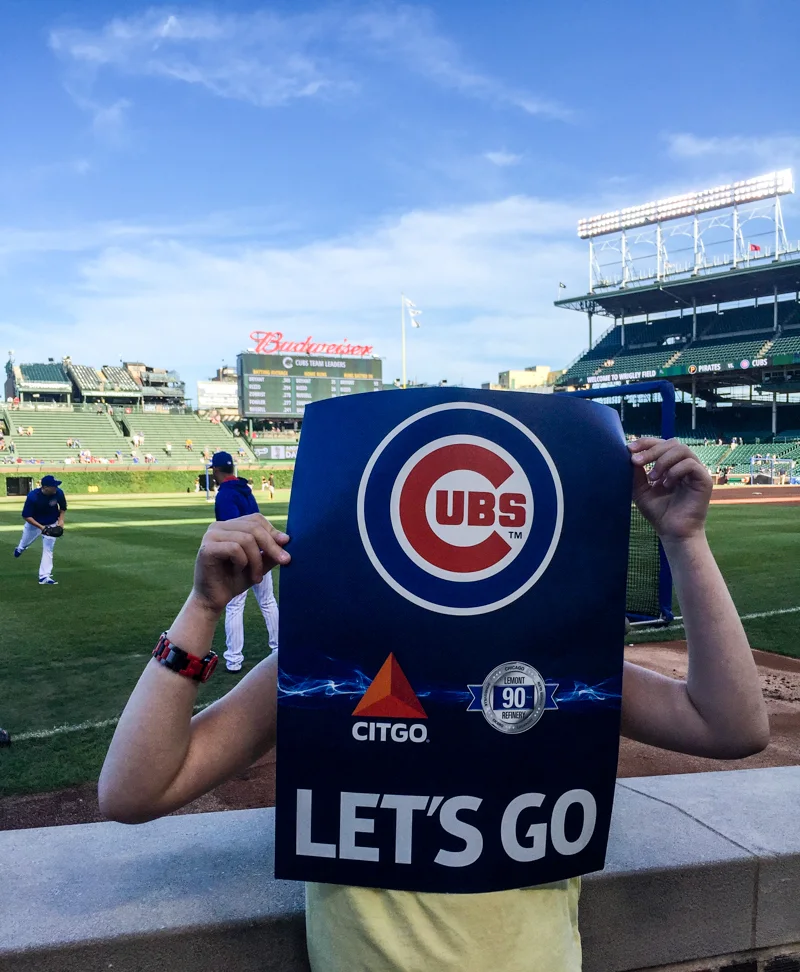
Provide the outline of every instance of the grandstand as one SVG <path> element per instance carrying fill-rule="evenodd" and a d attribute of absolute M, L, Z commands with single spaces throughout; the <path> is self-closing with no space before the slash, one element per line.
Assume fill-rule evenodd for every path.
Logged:
<path fill-rule="evenodd" d="M 678 432 L 687 440 L 740 438 L 764 451 L 764 442 L 800 425 L 800 245 L 786 238 L 779 197 L 794 190 L 790 171 L 786 171 L 580 221 L 578 234 L 589 241 L 590 292 L 555 302 L 557 306 L 587 314 L 590 345 L 558 378 L 555 391 L 621 385 L 642 380 L 666 379 L 676 387 Z M 750 463 L 742 445 L 733 457 L 703 446 L 706 464 L 729 463 L 738 471 Z M 626 411 L 627 431 L 646 430 L 653 420 L 643 399 L 638 412 Z M 596 341 L 592 339 L 594 317 L 610 318 L 610 326 Z M 600 263 L 607 253 L 620 263 Z M 766 231 L 759 233 L 760 219 L 768 222 Z"/>

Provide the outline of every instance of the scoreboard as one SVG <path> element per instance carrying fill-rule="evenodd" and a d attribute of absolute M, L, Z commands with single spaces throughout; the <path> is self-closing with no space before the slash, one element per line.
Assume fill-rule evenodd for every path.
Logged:
<path fill-rule="evenodd" d="M 246 353 L 238 355 L 237 362 L 239 385 L 240 413 L 246 417 L 276 417 L 297 418 L 302 417 L 306 405 L 311 402 L 357 393 L 382 390 L 382 363 L 380 359 L 368 357 L 352 358 L 290 354 L 258 354 Z"/>

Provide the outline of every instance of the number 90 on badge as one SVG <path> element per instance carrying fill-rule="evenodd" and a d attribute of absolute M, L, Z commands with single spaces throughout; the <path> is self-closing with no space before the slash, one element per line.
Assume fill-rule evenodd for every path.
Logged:
<path fill-rule="evenodd" d="M 555 707 L 552 697 L 558 685 L 547 685 L 538 671 L 526 662 L 512 661 L 498 666 L 486 676 L 482 684 L 468 686 L 473 698 L 467 711 L 481 711 L 489 724 L 499 731 L 509 734 L 521 733 L 533 727 L 541 718 L 546 708 Z"/>

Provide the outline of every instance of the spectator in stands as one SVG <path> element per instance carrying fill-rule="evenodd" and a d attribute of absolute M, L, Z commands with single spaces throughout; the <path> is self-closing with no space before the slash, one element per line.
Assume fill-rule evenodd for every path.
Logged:
<path fill-rule="evenodd" d="M 34 434 L 34 430 L 32 426 L 28 426 L 26 430 L 26 435 L 31 436 Z"/>
<path fill-rule="evenodd" d="M 187 438 L 185 441 L 185 447 L 187 451 L 193 451 L 193 442 L 191 438 Z"/>
<path fill-rule="evenodd" d="M 245 448 L 241 445 L 238 449 L 238 455 L 244 457 L 246 457 L 247 454 Z"/>
<path fill-rule="evenodd" d="M 154 463 L 155 459 L 153 455 L 148 452 L 149 453 L 145 453 L 144 458 L 145 463 Z"/>
<path fill-rule="evenodd" d="M 79 439 L 75 438 L 73 441 L 73 447 L 79 450 L 80 450 L 81 446 L 81 443 Z"/>
<path fill-rule="evenodd" d="M 138 434 L 139 441 L 139 445 L 143 445 L 145 441 L 145 437 L 143 432 L 139 431 Z"/>
<path fill-rule="evenodd" d="M 7 444 L 9 454 L 14 455 L 16 449 L 15 444 L 13 439 L 9 438 Z"/>
<path fill-rule="evenodd" d="M 209 446 L 207 444 L 202 451 L 202 455 L 206 463 L 210 461 L 211 453 Z"/>
<path fill-rule="evenodd" d="M 165 442 L 164 450 L 167 456 L 170 457 L 172 456 L 172 446 L 171 442 L 167 442 L 166 444 Z"/>
<path fill-rule="evenodd" d="M 238 427 L 234 427 L 233 434 L 236 438 L 240 436 L 240 431 Z"/>
<path fill-rule="evenodd" d="M 256 440 L 258 436 L 258 434 L 257 430 L 253 430 L 251 434 L 251 440 Z"/>
<path fill-rule="evenodd" d="M 73 447 L 73 441 L 72 437 L 68 437 L 66 441 L 66 445 L 69 449 Z"/>

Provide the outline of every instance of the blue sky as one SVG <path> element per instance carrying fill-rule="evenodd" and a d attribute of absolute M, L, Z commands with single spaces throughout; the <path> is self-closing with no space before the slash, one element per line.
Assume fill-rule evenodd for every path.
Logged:
<path fill-rule="evenodd" d="M 656 6 L 634 2 L 436 2 L 431 4 L 258 2 L 165 6 L 110 0 L 6 0 L 0 7 L 0 336 L 20 361 L 62 356 L 97 365 L 135 358 L 178 368 L 190 382 L 233 360 L 254 329 L 376 345 L 389 380 L 399 374 L 399 295 L 402 290 L 423 310 L 422 327 L 409 335 L 409 372 L 419 380 L 488 381 L 507 368 L 543 362 L 561 368 L 585 346 L 585 320 L 552 306 L 562 279 L 572 294 L 586 289 L 586 249 L 574 230 L 579 216 L 793 165 L 800 157 L 800 126 L 792 77 L 800 12 L 796 0 L 709 0 Z M 792 199 L 785 208 L 789 237 L 800 237 L 800 214 Z"/>

